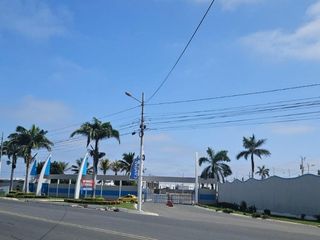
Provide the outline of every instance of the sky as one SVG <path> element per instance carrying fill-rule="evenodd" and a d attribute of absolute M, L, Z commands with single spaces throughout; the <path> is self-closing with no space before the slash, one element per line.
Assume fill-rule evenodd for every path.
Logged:
<path fill-rule="evenodd" d="M 315 84 L 319 84 L 320 64 L 320 0 L 293 1 L 289 0 L 216 0 L 187 50 L 166 82 L 153 98 L 149 99 L 163 80 L 175 62 L 209 5 L 209 0 L 138 0 L 80 1 L 0 0 L 0 69 L 1 108 L 0 129 L 7 137 L 19 125 L 29 128 L 33 123 L 48 131 L 48 138 L 56 144 L 52 150 L 53 160 L 69 162 L 70 165 L 86 153 L 85 139 L 68 140 L 71 133 L 83 123 L 95 117 L 111 123 L 121 134 L 121 145 L 112 139 L 101 142 L 101 148 L 110 160 L 119 160 L 124 152 L 139 152 L 139 136 L 129 134 L 138 129 L 140 112 L 139 104 L 124 94 L 126 90 L 140 100 L 142 91 L 146 97 L 145 167 L 147 175 L 176 176 L 194 176 L 195 152 L 204 157 L 209 146 L 216 151 L 228 150 L 233 175 L 227 179 L 248 177 L 251 162 L 243 159 L 236 160 L 236 154 L 243 150 L 242 138 L 254 134 L 259 139 L 267 139 L 265 146 L 272 156 L 256 160 L 256 166 L 264 165 L 270 169 L 270 173 L 284 177 L 296 177 L 299 173 L 300 157 L 305 157 L 311 174 L 320 169 L 319 134 L 319 86 L 308 87 L 267 93 L 172 104 L 157 104 L 176 101 L 208 98 Z M 270 104 L 289 103 L 301 104 L 303 100 L 303 106 L 298 109 L 261 113 L 248 113 L 247 108 L 258 105 L 267 110 Z M 221 115 L 199 120 L 195 114 L 217 112 Z M 9 168 L 4 157 L 0 177 L 9 176 Z M 24 175 L 24 162 L 20 159 L 16 171 L 17 178 Z M 44 161 L 49 153 L 40 149 L 37 156 L 38 161 Z M 226 117 L 224 111 L 239 108 L 232 117 Z M 305 104 L 306 99 L 311 99 L 311 105 Z"/>

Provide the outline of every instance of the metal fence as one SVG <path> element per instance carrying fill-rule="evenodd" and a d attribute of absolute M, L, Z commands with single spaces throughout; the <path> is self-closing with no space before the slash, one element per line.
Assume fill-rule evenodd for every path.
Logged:
<path fill-rule="evenodd" d="M 150 193 L 152 194 L 147 194 L 145 201 L 150 201 L 154 203 L 167 203 L 168 200 L 170 200 L 175 204 L 189 204 L 191 205 L 194 201 L 194 194 L 192 193 L 183 193 L 185 194 L 179 193 L 160 194 L 156 194 Z"/>

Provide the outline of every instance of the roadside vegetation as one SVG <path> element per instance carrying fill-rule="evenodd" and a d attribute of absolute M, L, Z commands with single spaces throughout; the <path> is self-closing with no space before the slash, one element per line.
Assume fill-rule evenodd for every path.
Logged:
<path fill-rule="evenodd" d="M 250 217 L 255 218 L 266 219 L 277 220 L 295 223 L 310 225 L 320 227 L 320 215 L 314 215 L 315 220 L 304 219 L 306 215 L 302 214 L 298 217 L 281 216 L 274 214 L 268 209 L 263 210 L 262 212 L 258 212 L 255 206 L 248 206 L 248 208 L 246 204 L 243 200 L 240 205 L 232 203 L 225 203 L 223 202 L 212 205 L 210 205 L 198 204 L 198 206 L 214 210 L 214 211 L 229 214 L 236 214 Z"/>

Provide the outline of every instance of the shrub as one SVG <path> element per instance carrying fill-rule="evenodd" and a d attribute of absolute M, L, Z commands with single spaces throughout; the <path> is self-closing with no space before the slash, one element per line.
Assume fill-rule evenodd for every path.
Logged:
<path fill-rule="evenodd" d="M 306 215 L 305 214 L 301 214 L 300 217 L 301 220 L 304 220 Z"/>
<path fill-rule="evenodd" d="M 320 222 L 320 214 L 316 214 L 318 215 L 314 215 L 314 218 L 316 218 L 318 222 L 319 220 Z"/>
<path fill-rule="evenodd" d="M 222 208 L 227 208 L 235 210 L 239 210 L 239 205 L 235 203 L 220 202 L 216 204 L 217 207 Z"/>
<path fill-rule="evenodd" d="M 106 200 L 102 197 L 90 198 L 92 197 L 86 197 L 88 198 L 84 198 L 83 200 L 88 201 L 104 201 Z"/>
<path fill-rule="evenodd" d="M 105 200 L 101 201 L 102 200 L 95 201 L 91 199 L 90 200 L 82 199 L 64 199 L 64 202 L 72 203 L 83 204 L 87 205 L 87 204 L 104 205 L 117 205 L 122 203 L 121 201 L 115 200 L 110 200 L 112 201 L 108 200 L 109 201 Z"/>
<path fill-rule="evenodd" d="M 252 213 L 256 213 L 256 208 L 253 204 L 253 206 L 249 206 L 248 208 L 248 212 Z"/>
<path fill-rule="evenodd" d="M 264 209 L 264 214 L 270 216 L 271 215 L 271 211 L 268 209 Z"/>
<path fill-rule="evenodd" d="M 229 209 L 223 209 L 222 211 L 223 213 L 227 213 L 228 214 L 233 213 L 233 210 Z"/>
<path fill-rule="evenodd" d="M 261 217 L 261 214 L 255 212 L 254 213 L 253 212 L 251 216 L 253 217 L 251 218 L 256 218 Z"/>
<path fill-rule="evenodd" d="M 239 209 L 241 210 L 239 211 L 243 211 L 243 212 L 247 210 L 247 203 L 245 201 L 241 201 Z"/>

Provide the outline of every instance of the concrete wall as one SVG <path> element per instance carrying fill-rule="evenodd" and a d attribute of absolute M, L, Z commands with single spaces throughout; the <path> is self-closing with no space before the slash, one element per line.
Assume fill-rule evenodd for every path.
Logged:
<path fill-rule="evenodd" d="M 296 215 L 305 214 L 311 216 L 316 214 L 320 214 L 320 176 L 312 175 L 307 174 L 296 178 L 281 178 L 276 176 L 263 180 L 250 179 L 244 182 L 237 180 L 231 183 L 228 182 L 223 184 L 219 184 L 219 190 L 218 201 L 223 202 L 236 203 L 240 204 L 241 201 L 245 201 L 248 206 L 255 205 L 258 210 L 270 209 L 273 212 Z"/>

